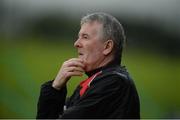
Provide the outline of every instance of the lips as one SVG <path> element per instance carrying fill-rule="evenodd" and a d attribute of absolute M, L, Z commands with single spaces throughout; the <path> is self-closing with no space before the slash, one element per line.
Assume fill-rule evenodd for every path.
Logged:
<path fill-rule="evenodd" d="M 78 49 L 78 58 L 83 59 L 85 54 L 84 54 L 82 50 Z"/>
<path fill-rule="evenodd" d="M 83 55 L 83 53 L 78 53 L 78 55 Z"/>
<path fill-rule="evenodd" d="M 83 52 L 79 50 L 78 51 L 78 55 L 81 56 L 83 55 Z"/>

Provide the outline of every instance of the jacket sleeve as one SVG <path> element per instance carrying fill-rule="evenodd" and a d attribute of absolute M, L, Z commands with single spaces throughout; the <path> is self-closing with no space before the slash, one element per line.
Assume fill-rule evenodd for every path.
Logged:
<path fill-rule="evenodd" d="M 97 118 L 95 119 L 102 118 L 107 118 L 108 115 L 111 111 L 112 113 L 111 108 L 113 109 L 116 105 L 114 105 L 120 101 L 115 100 L 117 99 L 115 98 L 119 96 L 118 95 L 117 92 L 120 91 L 121 87 L 122 86 L 117 84 L 119 84 L 118 78 L 116 77 L 111 76 L 111 78 L 106 78 L 106 80 L 104 79 L 100 82 L 96 84 L 91 85 L 91 86 L 86 92 L 83 96 L 81 96 L 80 100 L 75 102 L 72 107 L 70 107 L 66 110 L 64 112 L 62 116 L 62 118 L 67 118 L 69 119 L 74 118 L 78 119 L 83 118 L 92 118 L 90 119 Z M 112 101 L 111 103 L 109 102 Z"/>
<path fill-rule="evenodd" d="M 39 119 L 46 119 L 50 118 L 53 119 L 58 118 L 61 113 L 62 115 L 63 109 L 65 102 L 67 91 L 66 87 L 63 88 L 59 91 L 53 88 L 52 85 L 52 81 L 49 81 L 45 83 L 41 86 L 40 94 L 37 107 L 38 107 L 37 110 L 37 114 L 36 118 Z"/>

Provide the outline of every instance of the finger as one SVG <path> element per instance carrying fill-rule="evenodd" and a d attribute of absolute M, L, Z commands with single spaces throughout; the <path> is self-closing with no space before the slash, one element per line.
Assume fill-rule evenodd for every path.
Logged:
<path fill-rule="evenodd" d="M 83 74 L 83 73 L 79 71 L 75 71 L 73 72 L 69 72 L 68 75 L 71 76 L 82 76 Z"/>
<path fill-rule="evenodd" d="M 75 60 L 70 60 L 72 61 L 69 61 L 66 63 L 68 67 L 71 66 L 75 66 L 79 67 L 84 68 L 84 66 L 83 62 Z"/>
<path fill-rule="evenodd" d="M 83 60 L 79 58 L 72 58 L 67 61 L 76 61 L 83 62 Z"/>
<path fill-rule="evenodd" d="M 77 71 L 84 72 L 84 69 L 81 67 L 73 67 L 75 66 L 66 68 L 67 71 L 70 72 Z"/>

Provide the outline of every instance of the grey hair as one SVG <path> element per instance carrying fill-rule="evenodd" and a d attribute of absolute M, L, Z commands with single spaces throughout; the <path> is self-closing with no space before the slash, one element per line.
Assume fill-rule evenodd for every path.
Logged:
<path fill-rule="evenodd" d="M 113 40 L 114 44 L 114 48 L 113 49 L 114 53 L 114 57 L 115 63 L 116 61 L 119 65 L 121 62 L 122 52 L 124 45 L 125 41 L 125 37 L 124 30 L 120 22 L 114 17 L 106 13 L 99 12 L 97 13 L 88 14 L 81 19 L 81 25 L 84 25 L 82 24 L 96 21 L 100 23 L 101 25 L 102 23 L 103 31 L 102 29 L 103 35 L 103 40 L 109 40 L 109 39 Z"/>

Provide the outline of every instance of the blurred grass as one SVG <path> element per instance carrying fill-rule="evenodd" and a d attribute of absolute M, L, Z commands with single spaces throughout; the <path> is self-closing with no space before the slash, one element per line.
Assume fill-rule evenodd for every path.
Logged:
<path fill-rule="evenodd" d="M 46 81 L 51 80 L 55 77 L 62 63 L 69 58 L 76 57 L 76 51 L 73 47 L 73 43 L 64 41 L 60 42 L 49 42 L 41 40 L 31 39 L 33 40 L 29 40 L 18 42 L 9 41 L 4 42 L 0 42 L 0 74 L 1 78 L 0 91 L 0 118 L 35 118 L 36 114 L 36 107 L 40 89 L 40 85 Z M 127 66 L 127 68 L 134 80 L 140 96 L 141 102 L 141 114 L 142 118 L 160 118 L 173 117 L 173 115 L 177 113 L 178 116 L 180 116 L 180 95 L 178 94 L 180 82 L 180 58 L 173 58 L 163 55 L 159 54 L 155 54 L 154 52 L 135 49 L 130 49 L 124 52 L 123 60 L 123 64 Z M 73 77 L 68 84 L 68 95 L 71 95 L 73 91 L 80 81 L 86 79 L 86 74 L 82 77 Z"/>

